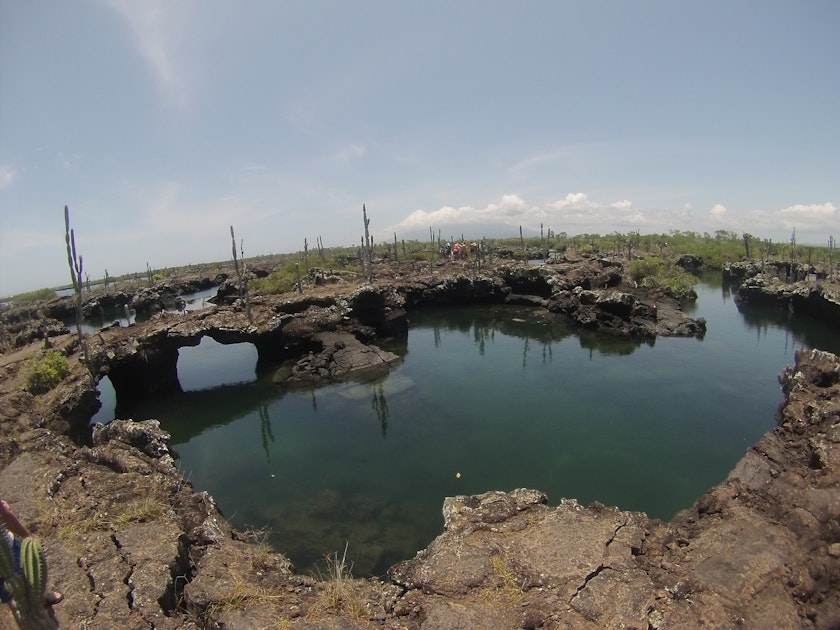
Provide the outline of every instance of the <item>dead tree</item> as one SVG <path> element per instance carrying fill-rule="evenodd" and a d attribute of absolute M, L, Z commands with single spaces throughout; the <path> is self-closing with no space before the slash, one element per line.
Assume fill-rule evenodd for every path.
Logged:
<path fill-rule="evenodd" d="M 746 259 L 749 260 L 750 258 L 750 243 L 751 235 L 748 233 L 743 233 L 742 237 L 744 242 Z"/>

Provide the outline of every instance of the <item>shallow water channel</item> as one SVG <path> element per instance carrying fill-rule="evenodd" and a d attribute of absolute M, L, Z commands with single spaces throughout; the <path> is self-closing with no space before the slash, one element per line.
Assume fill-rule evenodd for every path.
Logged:
<path fill-rule="evenodd" d="M 840 335 L 817 322 L 769 309 L 752 308 L 740 314 L 718 274 L 705 275 L 691 316 L 707 318 L 708 330 L 705 340 L 659 338 L 652 344 L 630 342 L 594 334 L 580 334 L 561 317 L 522 307 L 443 308 L 411 311 L 407 344 L 391 349 L 405 355 L 401 363 L 373 382 L 335 384 L 309 391 L 284 391 L 271 383 L 270 374 L 255 374 L 256 350 L 248 344 L 222 346 L 206 337 L 198 347 L 180 350 L 179 377 L 186 393 L 142 402 L 117 412 L 117 418 L 158 418 L 173 437 L 182 470 L 198 490 L 208 490 L 236 527 L 269 528 L 273 545 L 289 556 L 299 571 L 312 571 L 324 554 L 341 550 L 347 541 L 355 575 L 380 575 L 394 562 L 411 557 L 442 531 L 441 505 L 445 496 L 529 487 L 547 492 L 550 504 L 574 497 L 585 505 L 595 500 L 667 520 L 725 477 L 748 447 L 774 425 L 774 414 L 782 398 L 776 378 L 798 348 L 816 347 L 840 353 Z M 103 408 L 94 421 L 114 418 L 113 391 L 107 381 L 102 383 Z"/>

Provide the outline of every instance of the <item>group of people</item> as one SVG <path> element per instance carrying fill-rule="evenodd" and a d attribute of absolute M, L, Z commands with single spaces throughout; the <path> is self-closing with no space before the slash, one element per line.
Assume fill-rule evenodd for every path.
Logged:
<path fill-rule="evenodd" d="M 474 258 L 478 250 L 478 246 L 475 241 L 468 243 L 462 243 L 457 241 L 453 244 L 448 241 L 440 244 L 440 255 L 442 259 L 457 260 L 465 260 L 470 258 Z"/>

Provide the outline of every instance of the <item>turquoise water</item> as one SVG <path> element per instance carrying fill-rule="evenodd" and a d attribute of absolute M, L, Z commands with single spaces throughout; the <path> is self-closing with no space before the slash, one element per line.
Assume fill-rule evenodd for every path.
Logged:
<path fill-rule="evenodd" d="M 546 492 L 552 504 L 565 497 L 587 504 L 595 500 L 667 520 L 727 475 L 749 445 L 774 426 L 774 414 L 782 398 L 776 378 L 799 347 L 818 347 L 840 353 L 838 334 L 815 322 L 788 318 L 787 313 L 753 309 L 741 315 L 720 282 L 710 275 L 698 288 L 701 297 L 691 315 L 708 319 L 706 339 L 657 339 L 654 344 L 629 342 L 592 334 L 580 335 L 561 318 L 521 307 L 449 308 L 411 312 L 408 340 L 396 349 L 405 358 L 386 375 L 367 383 L 342 383 L 308 391 L 283 391 L 255 371 L 256 353 L 251 345 L 221 346 L 206 338 L 199 347 L 180 350 L 179 374 L 186 393 L 118 410 L 118 417 L 157 417 L 172 435 L 182 469 L 197 489 L 209 491 L 235 525 L 270 528 L 272 542 L 303 571 L 348 542 L 356 575 L 381 574 L 394 562 L 411 557 L 441 532 L 443 497 L 530 486 Z"/>

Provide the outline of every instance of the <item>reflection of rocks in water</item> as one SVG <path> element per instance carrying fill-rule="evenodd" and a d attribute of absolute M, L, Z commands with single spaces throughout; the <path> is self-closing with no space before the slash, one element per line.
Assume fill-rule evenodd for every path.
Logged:
<path fill-rule="evenodd" d="M 384 381 L 379 384 L 382 388 L 382 394 L 386 396 L 392 396 L 408 389 L 414 385 L 414 381 L 409 377 L 399 374 L 393 374 Z M 340 391 L 338 395 L 350 400 L 363 400 L 370 399 L 373 383 L 366 383 L 351 386 Z M 379 392 L 376 388 L 374 391 Z"/>
<path fill-rule="evenodd" d="M 272 383 L 279 384 L 288 381 L 292 374 L 296 361 L 292 359 L 283 362 L 277 367 L 272 376 Z"/>
<path fill-rule="evenodd" d="M 608 336 L 586 331 L 580 331 L 579 336 L 580 347 L 589 349 L 591 351 L 597 351 L 600 355 L 607 356 L 624 356 L 629 355 L 636 351 L 643 343 L 653 347 L 655 343 L 655 338 L 645 339 L 629 339 L 616 336 Z"/>

